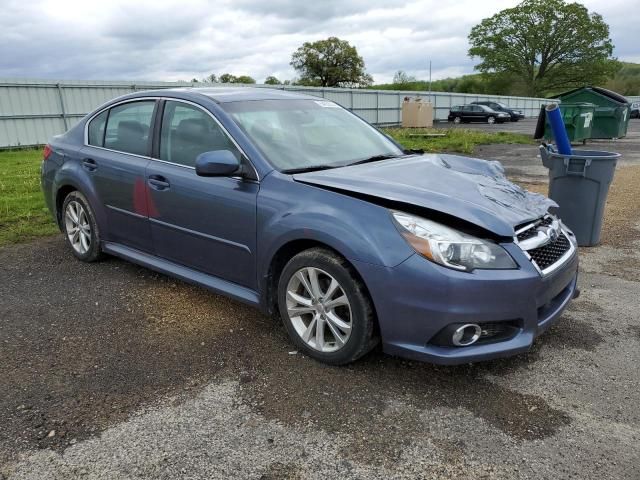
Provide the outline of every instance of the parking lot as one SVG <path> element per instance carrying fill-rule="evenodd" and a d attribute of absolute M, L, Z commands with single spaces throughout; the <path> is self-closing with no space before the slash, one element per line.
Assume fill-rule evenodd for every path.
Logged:
<path fill-rule="evenodd" d="M 538 339 L 530 353 L 507 359 L 457 367 L 441 367 L 396 359 L 376 351 L 349 367 L 328 367 L 295 352 L 280 324 L 241 304 L 113 258 L 89 266 L 73 260 L 60 235 L 0 249 L 0 314 L 2 332 L 0 355 L 0 478 L 264 478 L 516 478 L 637 479 L 640 462 L 640 298 L 640 120 L 632 120 L 627 139 L 593 142 L 584 148 L 619 151 L 624 154 L 608 200 L 602 245 L 581 250 L 580 297 L 574 301 L 559 323 Z M 475 157 L 502 160 L 510 177 L 533 190 L 546 191 L 545 176 L 535 145 L 489 145 L 476 148 Z M 502 125 L 464 125 L 469 128 L 514 129 L 532 134 L 535 120 Z"/>

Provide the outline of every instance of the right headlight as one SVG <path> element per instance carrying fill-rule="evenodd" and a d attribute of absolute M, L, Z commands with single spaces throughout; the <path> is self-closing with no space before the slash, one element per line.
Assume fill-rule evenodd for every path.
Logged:
<path fill-rule="evenodd" d="M 469 271 L 476 269 L 517 269 L 517 265 L 510 255 L 499 245 L 491 240 L 481 239 L 464 233 L 436 222 L 403 212 L 392 211 L 392 215 L 399 232 L 414 249 L 418 253 L 430 260 L 441 265 L 458 270 Z"/>

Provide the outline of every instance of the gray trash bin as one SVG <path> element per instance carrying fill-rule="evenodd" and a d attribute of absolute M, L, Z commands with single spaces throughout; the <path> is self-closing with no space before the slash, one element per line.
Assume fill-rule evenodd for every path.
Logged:
<path fill-rule="evenodd" d="M 597 151 L 580 150 L 574 149 L 572 155 L 563 155 L 551 150 L 543 144 L 540 148 L 543 165 L 549 169 L 549 197 L 560 206 L 554 212 L 574 233 L 580 246 L 593 246 L 599 244 L 604 208 L 609 188 L 620 153 Z"/>

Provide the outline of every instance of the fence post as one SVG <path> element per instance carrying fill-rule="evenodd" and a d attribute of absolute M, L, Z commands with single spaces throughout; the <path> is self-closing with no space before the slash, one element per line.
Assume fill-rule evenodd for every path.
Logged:
<path fill-rule="evenodd" d="M 58 92 L 61 110 L 62 117 L 65 128 L 65 131 L 69 129 L 67 114 L 65 106 L 64 97 L 60 83 L 57 83 L 56 85 Z"/>

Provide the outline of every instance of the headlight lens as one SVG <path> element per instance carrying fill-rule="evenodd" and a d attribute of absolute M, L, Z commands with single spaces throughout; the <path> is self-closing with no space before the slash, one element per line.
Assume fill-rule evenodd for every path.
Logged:
<path fill-rule="evenodd" d="M 477 238 L 433 221 L 402 212 L 393 211 L 392 215 L 395 223 L 400 233 L 417 252 L 426 258 L 441 265 L 458 270 L 469 271 L 476 269 L 514 269 L 518 266 L 508 253 L 500 246 L 494 242 Z"/>

